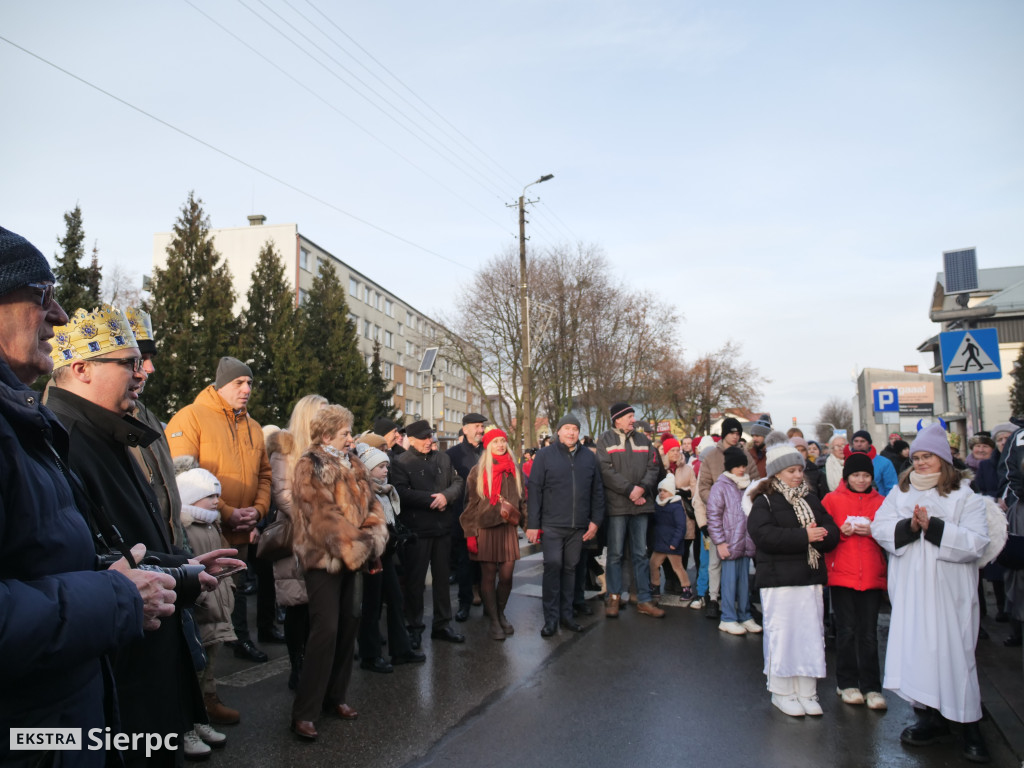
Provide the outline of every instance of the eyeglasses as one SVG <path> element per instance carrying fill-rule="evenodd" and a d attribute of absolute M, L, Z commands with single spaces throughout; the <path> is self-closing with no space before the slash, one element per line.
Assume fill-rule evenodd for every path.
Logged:
<path fill-rule="evenodd" d="M 127 368 L 131 368 L 133 372 L 137 373 L 143 370 L 145 360 L 141 357 L 129 357 L 127 358 L 91 358 L 86 362 L 99 363 L 109 363 L 121 365 Z"/>
<path fill-rule="evenodd" d="M 39 298 L 40 308 L 44 310 L 48 310 L 54 302 L 54 285 L 41 283 L 27 283 L 26 287 L 31 289 L 39 294 Z"/>

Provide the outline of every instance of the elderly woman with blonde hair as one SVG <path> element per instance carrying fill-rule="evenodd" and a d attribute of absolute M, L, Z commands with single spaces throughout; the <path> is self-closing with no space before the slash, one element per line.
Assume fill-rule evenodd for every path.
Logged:
<path fill-rule="evenodd" d="M 388 538 L 385 517 L 371 484 L 369 472 L 353 452 L 352 413 L 340 405 L 328 405 L 317 411 L 310 425 L 311 444 L 297 461 L 292 476 L 292 503 L 294 526 L 294 551 L 304 572 L 308 596 L 310 631 L 292 710 L 292 729 L 301 739 L 314 740 L 318 737 L 314 720 L 322 709 L 348 721 L 359 716 L 345 701 L 350 680 L 359 617 L 355 605 L 356 574 L 362 569 L 376 572 Z"/>

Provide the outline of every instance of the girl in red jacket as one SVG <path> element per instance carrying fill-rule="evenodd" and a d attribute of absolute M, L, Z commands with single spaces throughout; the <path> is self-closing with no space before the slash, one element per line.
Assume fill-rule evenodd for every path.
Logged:
<path fill-rule="evenodd" d="M 835 490 L 824 497 L 823 504 L 841 530 L 840 544 L 825 556 L 829 587 L 836 626 L 837 672 L 837 693 L 844 703 L 854 705 L 866 703 L 869 709 L 883 710 L 888 707 L 881 691 L 881 680 L 877 641 L 877 622 L 881 603 L 886 586 L 886 563 L 882 549 L 871 536 L 870 524 L 884 499 L 872 486 L 874 472 L 872 462 L 866 454 L 854 453 L 843 464 L 843 480 Z"/>

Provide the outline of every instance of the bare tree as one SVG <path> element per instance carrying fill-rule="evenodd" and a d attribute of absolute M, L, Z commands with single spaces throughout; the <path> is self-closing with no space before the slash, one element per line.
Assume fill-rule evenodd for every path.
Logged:
<path fill-rule="evenodd" d="M 853 415 L 851 405 L 841 397 L 836 396 L 831 398 L 824 404 L 819 412 L 815 429 L 819 441 L 825 443 L 831 438 L 834 428 L 845 429 L 849 435 L 853 429 Z"/>
<path fill-rule="evenodd" d="M 741 346 L 730 339 L 721 349 L 702 356 L 690 365 L 680 358 L 665 365 L 664 374 L 665 380 L 664 388 L 676 417 L 683 423 L 691 434 L 702 435 L 710 432 L 713 413 L 719 413 L 730 407 L 755 408 L 761 395 L 760 384 L 768 383 L 751 364 L 740 359 Z"/>
<path fill-rule="evenodd" d="M 142 303 L 141 282 L 137 273 L 128 270 L 119 264 L 114 264 L 104 269 L 101 294 L 102 301 L 111 305 L 121 307 L 139 307 Z"/>

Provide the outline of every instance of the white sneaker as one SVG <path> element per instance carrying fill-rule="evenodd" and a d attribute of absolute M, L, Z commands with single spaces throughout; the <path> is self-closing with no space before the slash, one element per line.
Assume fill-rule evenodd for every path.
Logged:
<path fill-rule="evenodd" d="M 747 629 L 742 625 L 735 621 L 731 622 L 722 621 L 719 625 L 718 630 L 724 632 L 734 635 L 743 635 L 747 633 Z"/>
<path fill-rule="evenodd" d="M 883 695 L 880 692 L 872 691 L 866 694 L 866 700 L 867 708 L 874 710 L 887 710 L 887 703 Z"/>
<path fill-rule="evenodd" d="M 845 704 L 854 705 L 861 705 L 865 703 L 865 699 L 861 692 L 858 688 L 849 688 L 843 689 L 837 688 L 837 693 Z"/>
<path fill-rule="evenodd" d="M 806 714 L 804 709 L 795 695 L 784 696 L 776 694 L 772 694 L 771 703 L 782 712 L 793 717 L 802 717 Z"/>
<path fill-rule="evenodd" d="M 183 746 L 185 759 L 192 760 L 204 760 L 208 758 L 212 751 L 209 745 L 203 742 L 194 730 L 186 733 L 183 740 Z"/>
<path fill-rule="evenodd" d="M 702 609 L 704 606 L 704 601 L 702 597 L 698 597 L 691 602 L 688 607 L 691 609 L 698 610 Z"/>
<path fill-rule="evenodd" d="M 201 723 L 195 723 L 194 728 L 195 732 L 203 742 L 212 747 L 220 747 L 225 745 L 227 738 L 225 734 L 217 731 L 210 725 Z"/>
<path fill-rule="evenodd" d="M 751 618 L 741 623 L 741 625 L 747 632 L 757 634 L 762 632 L 762 627 L 752 618 Z"/>
<path fill-rule="evenodd" d="M 823 711 L 818 700 L 817 695 L 810 697 L 798 697 L 799 705 L 802 707 L 805 714 L 811 716 L 819 716 L 823 715 Z"/>

